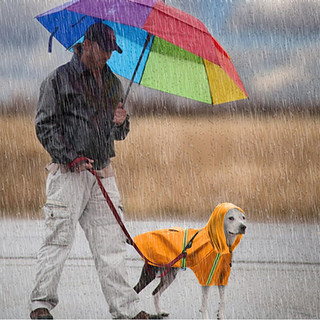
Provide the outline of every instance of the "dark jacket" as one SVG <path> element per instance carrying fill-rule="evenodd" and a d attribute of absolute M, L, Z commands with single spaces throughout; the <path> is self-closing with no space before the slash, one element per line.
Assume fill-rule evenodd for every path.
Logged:
<path fill-rule="evenodd" d="M 129 132 L 129 116 L 121 126 L 114 125 L 113 120 L 114 111 L 123 97 L 123 89 L 120 81 L 106 64 L 102 73 L 103 87 L 99 89 L 91 72 L 80 60 L 75 54 L 70 62 L 58 68 L 43 81 L 40 90 L 40 94 L 35 122 L 36 133 L 39 140 L 51 156 L 53 162 L 67 165 L 80 155 L 94 160 L 94 169 L 101 169 L 110 163 L 110 158 L 115 156 L 114 145 L 114 140 L 123 140 Z"/>

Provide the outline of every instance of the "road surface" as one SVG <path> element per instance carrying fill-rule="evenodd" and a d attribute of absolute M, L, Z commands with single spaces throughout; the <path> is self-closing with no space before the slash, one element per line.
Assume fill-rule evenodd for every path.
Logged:
<path fill-rule="evenodd" d="M 246 234 L 235 251 L 233 265 L 226 294 L 226 318 L 231 319 L 320 319 L 320 226 L 310 224 L 277 224 L 249 223 Z M 0 319 L 25 319 L 29 318 L 28 298 L 34 282 L 36 257 L 43 231 L 43 220 L 0 220 Z M 71 254 L 65 265 L 59 288 L 60 304 L 51 312 L 56 319 L 109 319 L 110 315 L 100 287 L 98 279 L 85 236 L 79 226 Z M 162 296 L 162 308 L 170 313 L 169 319 L 194 319 L 201 318 L 199 311 L 201 300 L 201 290 L 192 271 L 188 270 L 178 274 L 177 279 Z M 132 236 L 150 230 L 177 226 L 195 228 L 202 227 L 206 223 L 158 221 L 129 221 L 125 223 Z M 133 286 L 138 279 L 143 262 L 133 248 L 128 246 L 127 260 L 129 277 L 129 281 Z M 154 312 L 153 302 L 151 293 L 156 284 L 152 284 L 140 293 L 142 305 L 146 311 Z M 210 314 L 214 319 L 218 305 L 218 290 L 214 286 L 210 293 Z"/>

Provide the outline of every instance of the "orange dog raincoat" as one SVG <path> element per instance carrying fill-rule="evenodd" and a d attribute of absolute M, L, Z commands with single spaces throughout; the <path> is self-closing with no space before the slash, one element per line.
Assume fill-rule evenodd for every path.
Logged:
<path fill-rule="evenodd" d="M 155 263 L 162 264 L 166 264 L 170 262 L 180 254 L 186 245 L 194 235 L 198 232 L 193 241 L 192 247 L 188 249 L 186 258 L 179 261 L 172 266 L 186 268 L 187 267 L 193 270 L 200 284 L 205 286 L 218 285 L 227 285 L 231 269 L 231 264 L 232 252 L 240 242 L 242 235 L 238 235 L 230 248 L 227 245 L 223 225 L 225 215 L 229 209 L 235 208 L 242 212 L 242 209 L 230 203 L 222 203 L 217 206 L 213 212 L 206 226 L 202 229 L 183 229 L 178 227 L 169 229 L 165 229 L 148 232 L 135 237 L 134 241 L 146 258 Z"/>

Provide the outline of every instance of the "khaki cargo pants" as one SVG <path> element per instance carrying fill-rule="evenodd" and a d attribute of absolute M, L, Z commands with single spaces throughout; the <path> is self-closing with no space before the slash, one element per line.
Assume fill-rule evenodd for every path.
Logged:
<path fill-rule="evenodd" d="M 103 196 L 94 176 L 90 172 L 72 173 L 60 167 L 53 171 L 51 167 L 46 187 L 47 195 L 47 201 L 44 207 L 45 219 L 45 239 L 38 253 L 36 284 L 32 292 L 30 300 L 30 309 L 45 308 L 52 310 L 58 303 L 57 289 L 64 264 L 70 252 L 74 238 L 77 223 L 79 222 L 89 243 L 104 295 L 109 306 L 109 311 L 113 318 L 133 317 L 140 312 L 138 294 L 128 285 L 126 268 L 124 259 L 126 252 L 125 236 L 116 221 Z M 120 196 L 113 174 L 111 176 L 100 179 L 118 211 L 122 216 Z"/>

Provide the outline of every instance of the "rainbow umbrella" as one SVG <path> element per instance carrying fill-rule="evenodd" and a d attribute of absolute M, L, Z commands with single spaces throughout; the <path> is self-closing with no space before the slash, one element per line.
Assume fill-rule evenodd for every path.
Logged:
<path fill-rule="evenodd" d="M 114 29 L 118 43 L 124 52 L 120 55 L 115 51 L 107 64 L 115 73 L 131 80 L 127 94 L 133 82 L 147 87 L 210 104 L 218 104 L 248 98 L 247 93 L 227 53 L 209 32 L 203 23 L 194 17 L 182 11 L 172 7 L 159 0 L 79 0 L 70 2 L 35 17 L 51 34 L 49 41 L 49 51 L 50 51 L 53 36 L 66 48 L 70 50 L 77 43 L 83 41 L 83 36 L 87 28 L 92 24 L 101 21 Z"/>

